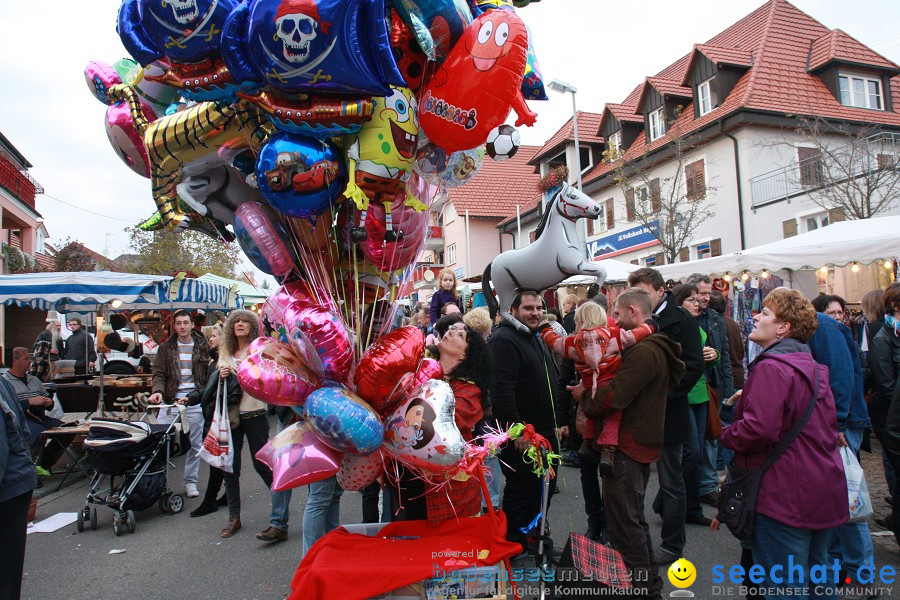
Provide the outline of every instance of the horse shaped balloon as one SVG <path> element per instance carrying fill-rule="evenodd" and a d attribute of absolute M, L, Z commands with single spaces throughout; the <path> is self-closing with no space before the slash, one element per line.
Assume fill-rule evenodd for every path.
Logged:
<path fill-rule="evenodd" d="M 581 218 L 597 219 L 602 213 L 602 207 L 576 188 L 564 183 L 551 199 L 536 233 L 536 240 L 528 246 L 503 252 L 485 268 L 482 280 L 484 295 L 493 319 L 499 311 L 504 320 L 524 333 L 530 330 L 508 312 L 516 293 L 528 290 L 539 291 L 557 284 L 571 275 L 588 275 L 596 277 L 598 285 L 602 285 L 607 277 L 605 267 L 587 261 L 578 241 L 576 230 L 576 221 Z M 492 283 L 497 297 L 491 291 Z"/>

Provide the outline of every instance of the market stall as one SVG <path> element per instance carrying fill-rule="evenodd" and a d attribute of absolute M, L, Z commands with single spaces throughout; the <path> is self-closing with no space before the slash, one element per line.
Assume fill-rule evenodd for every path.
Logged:
<path fill-rule="evenodd" d="M 190 279 L 181 274 L 175 277 L 168 276 L 106 272 L 49 272 L 0 276 L 0 304 L 24 306 L 61 312 L 101 314 L 108 318 L 109 311 L 198 309 L 228 311 L 242 306 L 243 300 L 234 288 L 196 279 Z M 96 409 L 99 413 L 111 409 L 115 399 L 151 389 L 148 380 L 133 377 L 113 386 L 113 381 L 103 375 L 103 363 L 101 359 L 99 376 L 60 381 L 57 386 L 58 397 L 66 412 L 86 412 Z M 113 392 L 106 398 L 106 391 Z"/>
<path fill-rule="evenodd" d="M 694 272 L 721 277 L 727 281 L 774 275 L 784 280 L 785 285 L 798 289 L 810 298 L 818 293 L 817 270 L 826 275 L 831 268 L 849 267 L 850 273 L 860 273 L 863 266 L 871 265 L 889 272 L 895 268 L 895 259 L 900 253 L 900 215 L 861 220 L 837 222 L 819 229 L 731 254 L 705 259 L 659 266 L 658 269 L 665 279 L 681 280 Z M 832 283 L 841 281 L 849 277 L 844 270 L 832 277 Z M 845 287 L 859 286 L 857 281 Z M 829 293 L 841 293 L 839 288 Z"/>

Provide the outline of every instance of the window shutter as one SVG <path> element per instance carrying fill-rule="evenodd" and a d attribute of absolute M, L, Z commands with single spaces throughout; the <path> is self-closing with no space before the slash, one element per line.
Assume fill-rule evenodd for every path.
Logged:
<path fill-rule="evenodd" d="M 650 187 L 651 211 L 654 213 L 658 213 L 660 210 L 660 186 L 659 179 L 657 178 L 650 181 Z"/>
<path fill-rule="evenodd" d="M 679 262 L 688 262 L 690 259 L 690 252 L 689 248 L 681 248 L 679 251 Z"/>
<path fill-rule="evenodd" d="M 696 196 L 695 191 L 694 163 L 690 163 L 684 167 L 684 172 L 686 187 L 686 195 L 689 200 L 693 200 Z"/>
<path fill-rule="evenodd" d="M 721 239 L 717 238 L 710 241 L 710 252 L 712 257 L 721 256 L 722 252 L 721 247 Z"/>
<path fill-rule="evenodd" d="M 786 240 L 786 238 L 792 237 L 797 235 L 797 223 L 795 219 L 791 219 L 783 222 L 783 236 Z"/>
<path fill-rule="evenodd" d="M 637 265 L 641 264 L 640 263 L 638 259 L 634 259 L 630 261 L 630 264 Z"/>
<path fill-rule="evenodd" d="M 612 198 L 609 198 L 606 203 L 606 219 L 607 229 L 611 229 L 615 226 L 614 206 L 614 202 Z"/>
<path fill-rule="evenodd" d="M 800 175 L 800 185 L 808 187 L 814 187 L 822 185 L 824 181 L 824 172 L 821 151 L 819 148 L 815 148 L 797 147 Z"/>
<path fill-rule="evenodd" d="M 658 253 L 654 255 L 656 267 L 657 266 L 666 264 L 665 257 L 664 253 Z"/>
<path fill-rule="evenodd" d="M 532 230 L 529 234 L 529 242 L 532 243 L 535 241 L 536 237 L 536 230 Z"/>
<path fill-rule="evenodd" d="M 635 192 L 633 188 L 625 190 L 626 216 L 628 221 L 634 221 L 635 217 Z"/>
<path fill-rule="evenodd" d="M 829 224 L 832 223 L 845 220 L 845 214 L 843 209 L 838 208 L 828 210 L 828 218 Z"/>
<path fill-rule="evenodd" d="M 698 198 L 703 198 L 706 194 L 704 167 L 704 162 L 702 159 L 695 162 L 694 165 L 695 173 L 694 171 L 695 191 Z"/>

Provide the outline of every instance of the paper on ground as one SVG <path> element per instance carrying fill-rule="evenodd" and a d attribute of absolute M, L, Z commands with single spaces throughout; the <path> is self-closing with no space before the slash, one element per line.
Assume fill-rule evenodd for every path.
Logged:
<path fill-rule="evenodd" d="M 78 517 L 78 513 L 74 512 L 61 512 L 36 523 L 29 524 L 27 531 L 28 534 L 42 532 L 52 532 L 57 530 L 76 521 Z"/>

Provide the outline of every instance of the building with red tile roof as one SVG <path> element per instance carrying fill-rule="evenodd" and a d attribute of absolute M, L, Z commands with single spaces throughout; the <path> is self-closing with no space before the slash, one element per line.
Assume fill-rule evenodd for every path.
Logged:
<path fill-rule="evenodd" d="M 828 28 L 786 0 L 770 0 L 711 39 L 699 44 L 658 73 L 645 77 L 623 101 L 605 104 L 595 135 L 604 140 L 604 148 L 617 147 L 624 165 L 642 171 L 642 181 L 619 183 L 622 172 L 613 161 L 601 161 L 583 176 L 585 191 L 606 205 L 615 218 L 597 224 L 588 249 L 593 256 L 615 256 L 646 265 L 660 264 L 660 248 L 634 215 L 635 198 L 658 202 L 660 185 L 679 186 L 689 194 L 688 186 L 700 185 L 714 215 L 703 221 L 679 253 L 680 261 L 739 250 L 817 227 L 843 215 L 822 205 L 803 183 L 800 161 L 816 153 L 808 138 L 797 132 L 799 126 L 817 121 L 858 129 L 878 127 L 878 161 L 900 161 L 900 67 L 841 30 Z M 687 144 L 680 158 L 673 149 L 676 141 Z M 850 138 L 838 136 L 827 142 L 838 147 Z"/>

